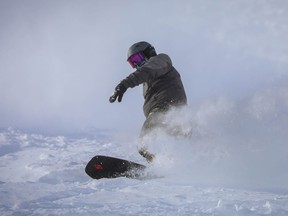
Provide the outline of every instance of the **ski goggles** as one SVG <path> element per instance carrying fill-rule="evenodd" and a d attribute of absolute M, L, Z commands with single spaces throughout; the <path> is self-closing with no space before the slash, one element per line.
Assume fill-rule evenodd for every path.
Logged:
<path fill-rule="evenodd" d="M 129 63 L 132 67 L 133 68 L 142 66 L 145 61 L 145 59 L 144 55 L 140 52 L 139 52 L 137 53 L 136 53 L 130 56 L 127 61 L 129 62 Z"/>

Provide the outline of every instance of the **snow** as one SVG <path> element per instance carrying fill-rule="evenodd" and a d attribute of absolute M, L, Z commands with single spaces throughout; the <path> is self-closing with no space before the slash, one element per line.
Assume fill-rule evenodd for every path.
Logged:
<path fill-rule="evenodd" d="M 145 164 L 145 160 L 137 153 L 137 135 L 123 134 L 113 131 L 92 129 L 82 133 L 66 135 L 49 135 L 30 133 L 13 128 L 5 128 L 0 131 L 0 211 L 2 216 L 15 215 L 197 215 L 201 216 L 212 215 L 288 215 L 288 210 L 287 141 L 287 89 L 280 88 L 262 92 L 241 102 L 232 101 L 226 98 L 208 101 L 192 108 L 173 110 L 167 115 L 167 119 L 182 129 L 191 129 L 193 133 L 191 139 L 172 137 L 159 133 L 157 137 L 152 135 L 146 140 L 146 144 L 157 154 L 155 163 L 149 167 L 148 171 L 163 177 L 154 179 L 138 180 L 123 178 L 94 180 L 89 178 L 84 171 L 86 163 L 97 154 L 113 156 L 128 159 Z M 269 106 L 262 107 L 261 103 L 269 103 Z"/>

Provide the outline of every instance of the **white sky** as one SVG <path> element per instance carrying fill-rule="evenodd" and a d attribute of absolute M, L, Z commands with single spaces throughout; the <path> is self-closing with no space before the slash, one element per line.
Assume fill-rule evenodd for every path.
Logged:
<path fill-rule="evenodd" d="M 107 0 L 60 0 L 0 0 L 0 127 L 15 127 L 28 130 L 38 130 L 45 132 L 59 133 L 84 129 L 89 127 L 104 128 L 117 128 L 124 127 L 137 132 L 141 127 L 144 117 L 142 110 L 142 88 L 129 89 L 125 95 L 122 103 L 109 104 L 108 99 L 118 82 L 133 72 L 126 60 L 127 47 L 138 41 L 145 40 L 153 44 L 158 52 L 167 53 L 182 76 L 190 106 L 212 98 L 227 97 L 237 100 L 253 94 L 259 90 L 279 85 L 287 85 L 288 53 L 288 0 L 233 0 L 195 0 L 179 1 L 163 0 L 159 1 Z"/>

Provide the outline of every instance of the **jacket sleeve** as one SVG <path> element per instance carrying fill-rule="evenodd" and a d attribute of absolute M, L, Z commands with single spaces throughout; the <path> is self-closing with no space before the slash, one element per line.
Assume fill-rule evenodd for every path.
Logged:
<path fill-rule="evenodd" d="M 158 77 L 163 75 L 168 72 L 173 68 L 171 60 L 168 55 L 164 54 L 158 54 L 158 55 L 149 59 L 148 62 L 131 74 L 123 80 L 121 82 L 127 89 L 128 87 L 132 88 L 150 80 L 156 79 Z"/>

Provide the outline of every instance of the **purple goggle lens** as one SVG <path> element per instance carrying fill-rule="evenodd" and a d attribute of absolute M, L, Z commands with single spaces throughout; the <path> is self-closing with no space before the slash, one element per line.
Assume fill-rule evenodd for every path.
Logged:
<path fill-rule="evenodd" d="M 136 53 L 129 57 L 128 60 L 127 60 L 132 67 L 133 68 L 135 68 L 137 66 L 141 66 L 144 61 L 145 61 L 145 57 L 139 52 L 137 53 Z"/>

